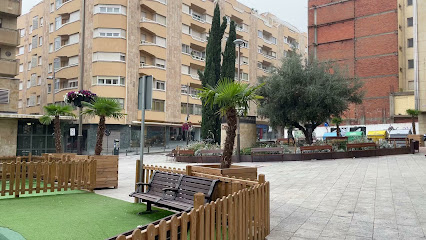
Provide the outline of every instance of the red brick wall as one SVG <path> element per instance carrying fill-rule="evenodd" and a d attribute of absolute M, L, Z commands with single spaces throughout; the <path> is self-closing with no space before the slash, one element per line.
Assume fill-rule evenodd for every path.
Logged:
<path fill-rule="evenodd" d="M 398 29 L 397 0 L 353 0 L 346 2 L 317 8 L 317 25 L 325 24 L 317 28 L 318 38 L 317 55 L 320 60 L 336 60 L 339 65 L 347 68 L 364 82 L 365 98 L 363 104 L 358 106 L 353 105 L 345 114 L 346 118 L 354 119 L 353 124 L 359 124 L 365 116 L 366 124 L 383 123 L 383 116 L 390 120 L 390 109 L 389 95 L 394 91 L 398 91 L 398 49 L 398 38 L 397 33 Z M 312 52 L 314 37 L 314 9 L 309 9 L 309 34 L 310 52 Z M 309 8 L 339 1 L 335 0 L 309 0 Z"/>

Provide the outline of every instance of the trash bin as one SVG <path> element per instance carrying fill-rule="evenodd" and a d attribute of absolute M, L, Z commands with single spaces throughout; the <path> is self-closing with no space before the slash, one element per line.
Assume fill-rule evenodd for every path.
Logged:
<path fill-rule="evenodd" d="M 332 132 L 328 133 L 324 133 L 323 136 L 323 140 L 326 140 L 327 137 L 337 137 L 337 132 Z"/>
<path fill-rule="evenodd" d="M 113 155 L 119 155 L 120 141 L 118 139 L 114 139 L 114 144 Z"/>
<path fill-rule="evenodd" d="M 348 141 L 353 141 L 359 139 L 361 139 L 364 135 L 365 134 L 361 131 L 356 131 L 352 132 L 348 132 L 346 133 L 346 137 L 348 137 Z"/>
<path fill-rule="evenodd" d="M 387 131 L 385 130 L 382 130 L 378 131 L 369 131 L 367 135 L 368 138 L 377 143 L 381 139 L 386 139 L 387 137 Z"/>

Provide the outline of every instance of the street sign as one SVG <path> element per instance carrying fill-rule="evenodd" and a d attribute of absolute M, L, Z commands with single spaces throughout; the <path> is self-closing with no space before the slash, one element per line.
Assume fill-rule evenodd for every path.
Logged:
<path fill-rule="evenodd" d="M 74 128 L 70 128 L 70 136 L 74 137 L 76 134 L 76 129 Z"/>
<path fill-rule="evenodd" d="M 151 110 L 152 108 L 152 98 L 153 80 L 153 76 L 151 75 L 147 76 L 144 76 L 140 78 L 139 79 L 138 98 L 138 109 L 141 110 L 142 110 L 141 101 L 141 97 L 143 94 L 145 97 L 145 110 Z M 144 94 L 142 92 L 144 89 Z M 142 85 L 143 83 L 144 85 L 144 86 Z"/>

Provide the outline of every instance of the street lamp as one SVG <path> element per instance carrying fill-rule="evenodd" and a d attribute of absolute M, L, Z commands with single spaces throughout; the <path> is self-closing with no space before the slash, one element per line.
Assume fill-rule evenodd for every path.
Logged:
<path fill-rule="evenodd" d="M 238 78 L 239 84 L 241 81 L 241 76 L 240 72 L 241 66 L 241 60 L 240 56 L 241 52 L 241 45 L 245 44 L 243 43 L 245 42 L 241 39 L 236 39 L 235 41 L 234 39 L 234 44 L 238 46 L 238 70 L 237 75 L 238 73 Z M 240 117 L 238 114 L 237 123 L 237 157 L 238 161 L 242 160 L 240 158 Z"/>

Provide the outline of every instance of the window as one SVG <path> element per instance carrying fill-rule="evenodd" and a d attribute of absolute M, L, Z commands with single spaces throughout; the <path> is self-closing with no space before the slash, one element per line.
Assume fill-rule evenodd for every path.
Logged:
<path fill-rule="evenodd" d="M 51 84 L 48 84 L 48 88 L 47 92 L 50 93 L 51 93 L 52 89 Z"/>
<path fill-rule="evenodd" d="M 160 24 L 165 25 L 166 25 L 166 17 L 158 14 L 156 14 L 155 17 L 155 21 Z"/>
<path fill-rule="evenodd" d="M 38 76 L 37 81 L 37 85 L 41 85 L 42 81 L 41 76 Z"/>
<path fill-rule="evenodd" d="M 19 71 L 20 73 L 23 72 L 24 68 L 23 64 L 20 64 L 19 67 Z"/>
<path fill-rule="evenodd" d="M 94 53 L 93 54 L 93 61 L 117 61 L 124 62 L 125 60 L 125 54 L 123 53 L 104 52 L 96 52 Z"/>
<path fill-rule="evenodd" d="M 53 47 L 53 43 L 50 43 L 49 46 L 49 53 L 52 53 L 54 48 Z"/>
<path fill-rule="evenodd" d="M 0 104 L 8 104 L 9 102 L 10 90 L 8 89 L 0 89 Z"/>
<path fill-rule="evenodd" d="M 48 68 L 48 73 L 52 73 L 53 71 L 53 64 L 51 63 L 49 63 Z"/>
<path fill-rule="evenodd" d="M 37 66 L 38 65 L 37 62 L 38 64 L 38 59 L 37 55 L 33 55 L 32 57 L 31 64 L 32 69 L 33 68 Z"/>
<path fill-rule="evenodd" d="M 32 37 L 32 48 L 37 48 L 38 35 L 36 35 Z"/>
<path fill-rule="evenodd" d="M 408 61 L 408 69 L 413 69 L 414 67 L 414 61 L 415 60 L 411 59 L 409 60 Z"/>
<path fill-rule="evenodd" d="M 29 28 L 29 34 L 32 34 L 33 29 L 32 26 L 32 24 Z"/>
<path fill-rule="evenodd" d="M 19 90 L 22 90 L 23 88 L 23 82 L 21 80 L 19 83 Z"/>
<path fill-rule="evenodd" d="M 19 100 L 18 103 L 18 108 L 22 108 L 23 104 L 22 100 Z"/>
<path fill-rule="evenodd" d="M 26 84 L 27 89 L 31 87 L 31 80 L 27 80 L 27 86 Z"/>
<path fill-rule="evenodd" d="M 41 100 L 41 96 L 39 94 L 37 97 L 37 105 L 40 105 Z"/>
<path fill-rule="evenodd" d="M 259 30 L 258 31 L 258 36 L 259 38 L 263 38 L 263 32 Z"/>
<path fill-rule="evenodd" d="M 27 68 L 28 71 L 31 70 L 31 61 L 27 63 L 29 64 L 27 65 L 28 67 L 27 66 L 28 70 Z"/>
<path fill-rule="evenodd" d="M 51 13 L 54 12 L 54 3 L 51 3 L 50 6 L 50 11 Z"/>
<path fill-rule="evenodd" d="M 19 47 L 18 50 L 18 55 L 24 54 L 24 47 L 22 46 L 23 47 Z"/>
<path fill-rule="evenodd" d="M 181 68 L 182 75 L 183 74 L 190 74 L 190 67 L 186 65 L 182 65 Z"/>
<path fill-rule="evenodd" d="M 161 38 L 163 37 L 156 36 L 155 39 L 155 44 L 159 45 L 160 46 L 166 47 L 166 38 Z"/>
<path fill-rule="evenodd" d="M 409 48 L 413 48 L 414 44 L 413 38 L 409 38 L 407 42 L 407 47 Z"/>
<path fill-rule="evenodd" d="M 36 86 L 37 84 L 36 80 L 37 82 L 37 76 L 34 72 L 34 74 L 31 74 L 31 79 L 30 77 L 31 84 L 30 82 L 31 86 Z"/>
<path fill-rule="evenodd" d="M 185 94 L 184 95 L 188 93 L 188 86 L 186 85 L 181 85 L 181 94 Z"/>
<path fill-rule="evenodd" d="M 153 89 L 156 90 L 165 91 L 165 87 L 166 83 L 164 81 L 156 80 L 155 80 L 153 85 Z"/>
<path fill-rule="evenodd" d="M 182 45 L 182 53 L 190 54 L 191 53 L 191 49 L 189 45 L 183 44 Z"/>
<path fill-rule="evenodd" d="M 98 37 L 117 38 L 125 38 L 126 36 L 126 31 L 122 29 L 106 28 L 98 28 L 94 30 L 94 38 Z"/>
<path fill-rule="evenodd" d="M 39 46 L 42 46 L 43 44 L 43 38 L 41 35 L 39 38 Z"/>
<path fill-rule="evenodd" d="M 32 30 L 38 29 L 39 24 L 38 23 L 38 16 L 34 16 L 36 17 L 33 17 L 32 21 L 33 25 L 32 26 Z"/>
<path fill-rule="evenodd" d="M 413 0 L 407 0 L 407 6 L 412 6 L 413 4 Z"/>
<path fill-rule="evenodd" d="M 413 81 L 408 81 L 408 90 L 413 91 L 414 89 L 414 81 L 412 80 Z"/>
<path fill-rule="evenodd" d="M 41 17 L 40 20 L 40 27 L 43 27 L 44 23 L 43 21 L 43 17 Z"/>
<path fill-rule="evenodd" d="M 97 14 L 97 13 L 108 14 L 126 14 L 126 7 L 119 5 L 96 5 L 94 9 L 94 13 Z"/>
<path fill-rule="evenodd" d="M 407 18 L 407 25 L 408 27 L 412 27 L 413 25 L 413 17 L 409 17 L 411 18 Z"/>
<path fill-rule="evenodd" d="M 190 34 L 190 27 L 188 25 L 182 24 L 182 32 L 185 34 Z"/>
<path fill-rule="evenodd" d="M 42 58 L 40 55 L 38 58 L 38 65 L 40 65 L 41 67 L 42 63 Z"/>
<path fill-rule="evenodd" d="M 20 37 L 24 37 L 26 32 L 26 29 L 20 29 L 19 31 L 20 33 Z"/>
<path fill-rule="evenodd" d="M 152 111 L 164 112 L 165 110 L 165 101 L 163 100 L 153 99 L 152 102 Z"/>
<path fill-rule="evenodd" d="M 49 26 L 49 31 L 50 33 L 54 32 L 54 27 L 53 23 L 50 23 Z"/>
<path fill-rule="evenodd" d="M 124 86 L 125 84 L 125 77 L 104 76 L 103 76 L 97 76 L 93 78 L 93 85 L 113 85 Z"/>
<path fill-rule="evenodd" d="M 161 68 L 163 68 L 164 69 L 166 64 L 165 61 L 166 60 L 156 58 L 155 61 L 155 66 Z"/>
<path fill-rule="evenodd" d="M 184 114 L 197 115 L 202 115 L 202 106 L 200 105 L 193 104 L 181 103 L 181 113 Z M 188 112 L 187 110 L 188 108 Z"/>
<path fill-rule="evenodd" d="M 32 48 L 32 44 L 30 43 L 28 47 L 28 51 L 31 52 Z"/>

